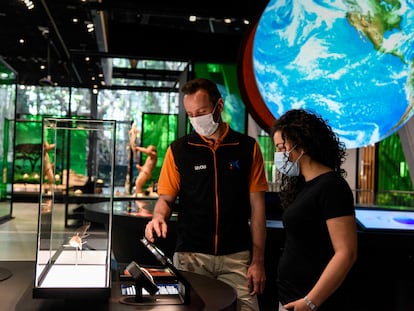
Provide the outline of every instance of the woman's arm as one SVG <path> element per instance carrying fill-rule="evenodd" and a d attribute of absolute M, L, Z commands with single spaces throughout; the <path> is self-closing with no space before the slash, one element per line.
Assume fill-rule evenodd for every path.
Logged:
<path fill-rule="evenodd" d="M 357 231 L 355 217 L 353 216 L 343 216 L 327 220 L 327 225 L 330 237 L 334 250 L 334 255 L 328 263 L 317 282 L 307 295 L 308 300 L 315 304 L 316 306 L 320 306 L 342 283 L 346 277 L 356 260 L 357 256 Z M 309 311 L 309 307 L 303 298 L 287 304 L 283 306 L 288 309 L 293 309 L 296 311 L 304 310 Z"/>

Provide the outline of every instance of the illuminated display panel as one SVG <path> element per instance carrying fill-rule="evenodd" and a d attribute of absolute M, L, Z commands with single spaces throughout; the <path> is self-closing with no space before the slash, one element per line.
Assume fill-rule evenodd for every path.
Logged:
<path fill-rule="evenodd" d="M 359 224 L 366 230 L 390 230 L 407 231 L 411 231 L 414 233 L 414 211 L 389 210 L 369 209 L 356 209 L 356 217 Z"/>

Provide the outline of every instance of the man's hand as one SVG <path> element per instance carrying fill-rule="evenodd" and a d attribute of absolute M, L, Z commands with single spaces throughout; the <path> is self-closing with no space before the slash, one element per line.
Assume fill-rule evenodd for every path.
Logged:
<path fill-rule="evenodd" d="M 158 237 L 166 238 L 167 234 L 167 224 L 165 220 L 161 217 L 154 217 L 152 220 L 147 223 L 145 230 L 145 236 L 150 242 L 154 243 L 156 237 L 160 238 Z M 155 237 L 154 235 L 155 232 Z"/>
<path fill-rule="evenodd" d="M 264 266 L 261 264 L 257 264 L 253 263 L 249 266 L 247 276 L 248 280 L 248 284 L 249 290 L 251 295 L 260 294 L 262 294 L 264 290 L 266 278 Z"/>

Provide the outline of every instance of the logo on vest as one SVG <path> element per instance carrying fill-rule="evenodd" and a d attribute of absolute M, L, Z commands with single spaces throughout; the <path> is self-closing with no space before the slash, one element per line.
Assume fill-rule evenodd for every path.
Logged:
<path fill-rule="evenodd" d="M 231 161 L 227 164 L 229 165 L 229 170 L 233 170 L 235 169 L 240 170 L 239 160 L 233 160 L 235 161 Z"/>
<path fill-rule="evenodd" d="M 195 165 L 194 168 L 195 171 L 204 170 L 208 169 L 207 168 L 207 165 L 205 164 L 201 164 L 203 165 Z"/>

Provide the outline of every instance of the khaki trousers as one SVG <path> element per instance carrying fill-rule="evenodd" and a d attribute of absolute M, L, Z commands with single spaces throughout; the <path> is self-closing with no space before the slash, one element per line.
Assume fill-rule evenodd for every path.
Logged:
<path fill-rule="evenodd" d="M 173 257 L 174 266 L 181 270 L 188 271 L 211 277 L 221 281 L 231 286 L 236 290 L 238 299 L 237 300 L 238 310 L 247 311 L 259 311 L 259 307 L 257 297 L 256 295 L 252 296 L 249 294 L 247 278 L 247 272 L 250 262 L 250 251 L 244 251 L 227 255 L 217 256 L 199 253 L 185 252 L 176 252 Z"/>

